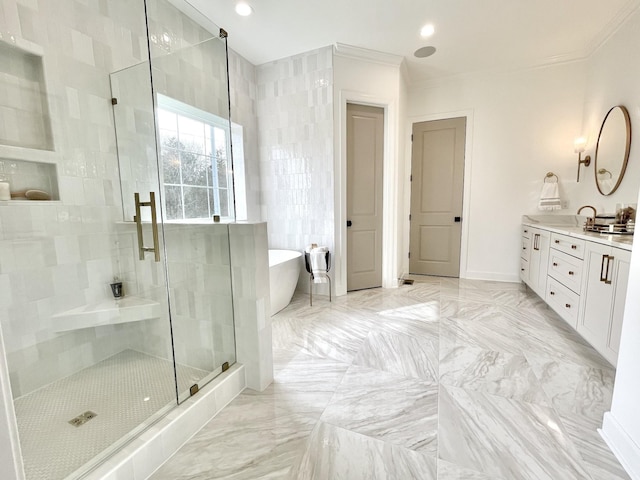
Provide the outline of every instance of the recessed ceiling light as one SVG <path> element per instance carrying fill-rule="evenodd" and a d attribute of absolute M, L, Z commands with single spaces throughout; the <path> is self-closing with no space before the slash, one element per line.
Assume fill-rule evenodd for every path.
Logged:
<path fill-rule="evenodd" d="M 424 58 L 428 57 L 432 55 L 436 52 L 436 48 L 432 46 L 426 46 L 418 49 L 414 52 L 414 56 L 418 58 Z"/>
<path fill-rule="evenodd" d="M 434 26 L 431 24 L 427 24 L 422 27 L 420 31 L 420 35 L 424 38 L 432 36 L 434 34 L 435 30 Z"/>
<path fill-rule="evenodd" d="M 251 14 L 253 10 L 251 6 L 249 4 L 242 2 L 238 3 L 237 2 L 235 9 L 236 13 L 242 16 L 247 16 Z"/>

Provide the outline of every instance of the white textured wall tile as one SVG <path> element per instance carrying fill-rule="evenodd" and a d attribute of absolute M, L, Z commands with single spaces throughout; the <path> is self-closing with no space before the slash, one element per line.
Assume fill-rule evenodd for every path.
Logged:
<path fill-rule="evenodd" d="M 331 48 L 327 47 L 260 66 L 257 70 L 257 109 L 259 129 L 260 165 L 262 188 L 262 214 L 268 223 L 270 248 L 301 250 L 311 243 L 325 245 L 334 250 L 333 205 L 333 141 L 332 62 Z"/>
<path fill-rule="evenodd" d="M 144 160 L 141 170 L 119 168 L 112 115 L 110 73 L 138 64 L 147 57 L 143 2 L 110 1 L 108 10 L 103 2 L 58 3 L 29 0 L 0 0 L 0 32 L 6 40 L 11 35 L 39 44 L 44 50 L 43 62 L 57 157 L 59 203 L 31 205 L 8 202 L 0 206 L 0 275 L 12 297 L 0 301 L 0 318 L 8 350 L 12 352 L 9 369 L 16 397 L 125 349 L 140 345 L 167 357 L 170 345 L 167 321 L 151 321 L 113 329 L 85 329 L 94 333 L 89 338 L 84 331 L 59 334 L 50 315 L 111 297 L 108 283 L 116 276 L 124 280 L 127 294 L 139 294 L 166 302 L 164 271 L 148 258 L 141 268 L 132 234 L 115 235 L 115 221 L 121 220 L 120 173 L 126 183 L 155 171 L 155 154 L 144 145 L 142 151 L 130 151 Z M 184 360 L 191 361 L 186 344 L 198 341 L 212 350 L 214 329 L 223 333 L 207 363 L 224 359 L 233 361 L 233 335 L 228 332 L 232 313 L 228 272 L 223 282 L 228 263 L 218 250 L 204 261 L 193 256 L 176 266 L 179 290 L 192 334 L 185 335 Z M 149 2 L 156 33 L 166 26 L 177 49 L 214 37 L 180 14 L 164 0 Z M 7 95 L 8 88 L 21 88 L 27 85 L 0 76 L 0 132 L 14 126 L 14 135 L 38 133 L 30 125 L 22 124 L 8 104 L 36 110 L 42 107 L 35 96 Z M 33 164 L 21 164 L 0 158 L 0 175 L 9 176 L 15 185 L 47 178 L 48 173 Z M 221 62 L 205 63 L 201 48 L 184 54 L 191 77 L 201 79 L 219 71 Z M 150 118 L 131 110 L 127 119 L 134 134 L 149 133 Z M 217 317 L 210 317 L 215 308 L 206 305 L 208 292 L 218 304 Z M 208 90 L 205 97 L 193 97 L 199 102 L 208 102 L 219 109 Z M 153 189 L 153 182 L 136 184 L 143 193 Z M 206 317 L 218 319 L 221 325 L 206 324 Z M 155 60 L 168 51 L 155 48 Z M 148 74 L 148 67 L 142 66 L 143 80 Z M 187 284 L 192 271 L 197 281 Z M 221 91 L 227 86 L 212 80 Z M 190 248 L 189 242 L 181 244 L 184 252 Z M 205 356 L 199 348 L 196 357 L 201 360 Z M 160 78 L 165 85 L 173 85 L 166 78 Z M 208 330 L 208 344 L 201 342 Z M 149 103 L 150 92 L 148 96 L 138 95 Z"/>
<path fill-rule="evenodd" d="M 263 390 L 273 380 L 271 349 L 260 349 L 266 337 L 271 338 L 271 326 L 267 319 L 270 310 L 269 303 L 269 289 L 260 286 L 269 285 L 266 233 L 266 223 L 256 224 L 235 224 L 229 226 L 232 272 L 234 315 L 236 339 L 237 360 L 245 366 L 248 387 L 257 390 Z"/>

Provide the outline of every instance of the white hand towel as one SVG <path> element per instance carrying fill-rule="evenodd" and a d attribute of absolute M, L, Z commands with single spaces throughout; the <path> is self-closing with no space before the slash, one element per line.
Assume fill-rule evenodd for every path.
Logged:
<path fill-rule="evenodd" d="M 328 251 L 328 247 L 322 246 L 320 247 L 312 248 L 309 253 L 312 272 L 314 279 L 314 283 L 327 283 L 328 281 L 326 277 L 327 268 L 326 259 L 326 254 Z"/>
<path fill-rule="evenodd" d="M 540 197 L 539 206 L 538 205 L 539 210 L 561 210 L 561 200 L 559 194 L 559 188 L 557 182 L 544 182 L 543 185 Z"/>

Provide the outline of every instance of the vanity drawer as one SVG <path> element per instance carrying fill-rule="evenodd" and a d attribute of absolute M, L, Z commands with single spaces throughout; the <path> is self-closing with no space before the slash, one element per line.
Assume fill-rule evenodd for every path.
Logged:
<path fill-rule="evenodd" d="M 529 278 L 529 262 L 525 259 L 521 258 L 520 265 L 520 276 L 521 280 L 527 282 Z"/>
<path fill-rule="evenodd" d="M 547 273 L 562 284 L 575 292 L 580 292 L 582 280 L 583 261 L 557 250 L 551 249 L 550 251 L 548 268 Z"/>
<path fill-rule="evenodd" d="M 522 229 L 522 237 L 525 238 L 530 239 L 531 237 L 531 233 L 532 227 L 526 226 L 523 225 L 521 231 Z"/>
<path fill-rule="evenodd" d="M 529 261 L 531 253 L 530 254 L 531 240 L 529 239 L 524 237 L 522 238 L 521 247 L 521 258 L 527 261 Z"/>
<path fill-rule="evenodd" d="M 585 241 L 564 235 L 552 233 L 551 238 L 551 248 L 564 252 L 572 256 L 582 259 L 584 258 L 585 245 Z"/>
<path fill-rule="evenodd" d="M 548 304 L 570 325 L 575 329 L 577 328 L 578 313 L 579 305 L 579 295 L 563 285 L 551 277 L 548 277 L 545 299 Z"/>

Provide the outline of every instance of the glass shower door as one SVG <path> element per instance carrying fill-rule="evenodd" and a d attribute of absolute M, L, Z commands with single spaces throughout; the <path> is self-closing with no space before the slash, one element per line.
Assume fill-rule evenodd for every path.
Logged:
<path fill-rule="evenodd" d="M 175 393 L 180 403 L 236 361 L 227 222 L 234 218 L 233 183 L 230 153 L 229 106 L 226 61 L 226 40 L 185 19 L 180 27 L 202 41 L 193 45 L 171 44 L 170 26 L 159 23 L 158 18 L 167 18 L 166 3 L 153 1 L 147 3 L 151 44 L 151 61 L 111 74 L 123 201 L 123 243 L 136 254 L 127 282 L 135 292 L 144 292 L 143 296 L 155 297 L 168 294 L 171 335 L 168 340 L 161 330 L 144 327 L 150 341 L 144 345 L 144 353 L 164 359 L 170 351 L 175 367 Z M 143 204 L 137 214 L 135 199 L 136 192 L 144 204 L 154 195 L 157 224 L 153 224 L 152 207 Z M 155 261 L 157 253 L 143 250 L 155 248 L 152 241 L 156 237 L 160 263 Z M 133 217 L 141 222 L 134 229 Z"/>

